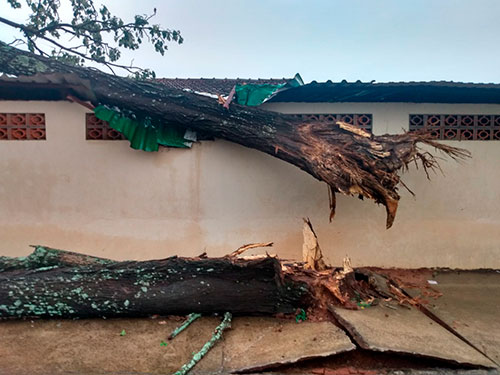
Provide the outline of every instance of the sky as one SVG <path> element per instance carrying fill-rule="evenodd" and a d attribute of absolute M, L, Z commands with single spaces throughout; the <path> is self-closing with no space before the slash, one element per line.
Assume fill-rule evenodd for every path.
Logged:
<path fill-rule="evenodd" d="M 153 21 L 171 29 L 179 29 L 185 41 L 182 45 L 171 44 L 164 58 L 147 45 L 137 51 L 124 53 L 123 62 L 128 63 L 133 59 L 135 65 L 152 68 L 159 77 L 273 78 L 290 77 L 299 72 L 305 81 L 374 80 L 378 82 L 444 80 L 472 82 L 500 82 L 500 1 L 495 0 L 283 0 L 140 0 L 103 1 L 113 13 L 126 19 L 136 14 L 150 13 L 157 7 L 157 14 Z M 0 16 L 21 21 L 27 16 L 26 12 L 11 9 L 5 0 L 0 0 Z M 0 40 L 12 41 L 13 30 L 0 25 Z M 67 14 L 67 8 L 61 7 L 63 14 Z"/>

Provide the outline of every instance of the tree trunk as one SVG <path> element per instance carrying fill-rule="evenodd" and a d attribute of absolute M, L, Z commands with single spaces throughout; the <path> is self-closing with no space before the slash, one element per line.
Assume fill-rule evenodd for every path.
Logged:
<path fill-rule="evenodd" d="M 98 317 L 163 315 L 174 314 L 229 312 L 247 314 L 261 314 L 290 313 L 303 304 L 307 288 L 302 282 L 284 281 L 279 260 L 269 257 L 253 260 L 244 260 L 230 257 L 222 258 L 185 258 L 173 257 L 159 260 L 119 262 L 38 246 L 30 256 L 21 258 L 0 257 L 0 317 L 20 317 L 27 316 L 50 317 Z"/>
<path fill-rule="evenodd" d="M 0 41 L 0 72 L 16 75 L 26 75 L 58 73 L 72 74 L 72 84 L 78 84 L 84 89 L 79 91 L 80 99 L 89 100 L 96 104 L 114 106 L 131 111 L 140 116 L 146 115 L 170 125 L 194 130 L 212 137 L 223 139 L 262 151 L 297 166 L 316 178 L 327 183 L 332 193 L 339 192 L 344 194 L 370 198 L 386 206 L 387 216 L 387 227 L 391 226 L 395 217 L 399 198 L 397 187 L 400 181 L 398 171 L 412 161 L 420 159 L 426 169 L 437 164 L 431 154 L 418 152 L 417 142 L 431 145 L 455 157 L 466 157 L 468 152 L 441 144 L 432 140 L 428 134 L 414 132 L 398 135 L 375 136 L 346 124 L 339 123 L 335 126 L 319 123 L 304 123 L 295 117 L 233 104 L 227 110 L 214 99 L 166 87 L 160 83 L 139 81 L 111 75 L 92 69 L 66 65 L 56 60 L 45 58 L 14 48 Z M 331 217 L 333 217 L 335 200 L 331 199 Z"/>

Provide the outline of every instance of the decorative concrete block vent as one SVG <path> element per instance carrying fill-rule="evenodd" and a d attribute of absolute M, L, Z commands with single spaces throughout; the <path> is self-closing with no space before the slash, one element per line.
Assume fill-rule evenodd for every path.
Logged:
<path fill-rule="evenodd" d="M 409 127 L 410 131 L 415 131 L 421 129 L 428 129 L 432 131 L 431 133 L 435 139 L 444 140 L 500 140 L 500 115 L 464 115 L 420 114 L 411 114 L 409 117 Z"/>
<path fill-rule="evenodd" d="M 0 113 L 0 140 L 46 140 L 45 114 L 41 113 Z"/>
<path fill-rule="evenodd" d="M 372 114 L 300 114 L 296 117 L 300 118 L 306 122 L 317 122 L 330 123 L 333 125 L 338 121 L 340 121 L 352 125 L 356 126 L 370 133 L 372 132 Z"/>
<path fill-rule="evenodd" d="M 96 117 L 94 113 L 86 113 L 86 140 L 124 140 L 125 138 L 121 133 L 110 127 L 106 121 L 101 120 Z"/>

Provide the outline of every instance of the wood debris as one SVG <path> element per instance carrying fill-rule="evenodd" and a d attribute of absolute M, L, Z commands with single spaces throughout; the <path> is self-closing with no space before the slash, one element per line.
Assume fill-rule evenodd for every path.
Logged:
<path fill-rule="evenodd" d="M 309 218 L 304 218 L 303 235 L 304 240 L 303 245 L 303 260 L 305 269 L 310 269 L 316 271 L 322 271 L 326 269 L 326 265 L 323 259 L 323 255 L 318 242 L 317 237 L 315 233 Z"/>

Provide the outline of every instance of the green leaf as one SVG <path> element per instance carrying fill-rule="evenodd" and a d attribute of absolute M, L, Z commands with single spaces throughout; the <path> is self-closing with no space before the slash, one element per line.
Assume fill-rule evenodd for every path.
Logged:
<path fill-rule="evenodd" d="M 15 0 L 8 0 L 8 2 L 11 6 L 12 8 L 16 9 L 21 8 L 21 4 Z"/>
<path fill-rule="evenodd" d="M 300 309 L 299 313 L 295 316 L 296 323 L 307 320 L 307 316 L 305 311 L 304 309 Z"/>
<path fill-rule="evenodd" d="M 6 0 L 11 8 L 17 9 L 25 6 L 30 13 L 23 25 L 17 28 L 22 32 L 29 51 L 43 55 L 49 55 L 74 65 L 79 65 L 84 60 L 92 60 L 106 65 L 111 69 L 118 67 L 126 70 L 132 74 L 138 72 L 141 77 L 153 77 L 147 69 L 132 67 L 127 63 L 123 64 L 118 63 L 122 56 L 122 49 L 136 50 L 146 43 L 152 45 L 155 51 L 161 55 L 166 54 L 168 41 L 173 40 L 180 44 L 182 40 L 179 31 L 166 29 L 158 24 L 150 24 L 150 18 L 156 15 L 156 8 L 152 14 L 137 14 L 130 20 L 125 21 L 121 18 L 113 15 L 105 5 L 95 4 L 95 0 L 26 0 L 25 4 L 21 4 L 20 0 Z M 70 12 L 59 13 L 65 3 L 71 6 Z M 63 47 L 52 48 L 50 42 L 62 43 Z M 42 45 L 38 42 L 43 39 L 50 43 Z"/>

